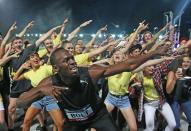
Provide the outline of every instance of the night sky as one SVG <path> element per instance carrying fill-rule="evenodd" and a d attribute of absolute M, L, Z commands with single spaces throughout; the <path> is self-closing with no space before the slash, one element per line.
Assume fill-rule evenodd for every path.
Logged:
<path fill-rule="evenodd" d="M 165 22 L 163 13 L 172 10 L 175 16 L 179 13 L 181 8 L 186 0 L 0 0 L 0 32 L 4 32 L 13 21 L 17 21 L 19 30 L 24 25 L 31 20 L 35 20 L 35 26 L 31 32 L 43 32 L 55 25 L 62 23 L 63 19 L 67 17 L 69 18 L 70 22 L 65 32 L 70 32 L 74 28 L 84 21 L 91 19 L 95 21 L 81 32 L 94 33 L 99 28 L 107 24 L 108 26 L 108 32 L 117 33 L 125 32 L 126 33 L 132 32 L 133 29 L 144 19 L 149 23 L 150 31 L 153 31 L 153 27 L 157 26 L 159 28 L 163 26 Z M 191 4 L 189 4 L 184 11 L 182 18 L 182 29 L 181 27 L 182 36 L 188 36 L 187 28 L 191 26 L 191 16 L 189 17 L 191 13 Z M 113 25 L 119 25 L 119 28 L 117 28 Z"/>

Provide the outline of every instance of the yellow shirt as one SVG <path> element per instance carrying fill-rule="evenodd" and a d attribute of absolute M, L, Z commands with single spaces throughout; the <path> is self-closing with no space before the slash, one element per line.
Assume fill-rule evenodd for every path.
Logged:
<path fill-rule="evenodd" d="M 89 54 L 87 53 L 82 53 L 84 54 L 75 55 L 74 58 L 78 66 L 79 65 L 88 65 L 92 64 L 92 61 L 90 61 L 89 56 Z"/>
<path fill-rule="evenodd" d="M 2 95 L 0 93 L 0 102 L 3 102 Z"/>
<path fill-rule="evenodd" d="M 56 35 L 58 36 L 54 39 L 52 39 L 54 45 L 57 45 L 61 43 L 61 35 Z"/>
<path fill-rule="evenodd" d="M 159 96 L 156 90 L 154 85 L 153 78 L 149 78 L 145 77 L 143 79 L 144 93 L 144 98 L 149 101 L 158 100 L 159 98 Z"/>
<path fill-rule="evenodd" d="M 41 81 L 42 80 L 45 78 L 49 77 L 49 76 L 53 75 L 53 70 L 51 65 L 45 65 L 47 64 L 40 66 L 38 70 L 34 71 L 35 70 L 31 70 L 25 73 L 24 72 L 24 76 L 25 78 L 30 80 L 31 81 L 31 85 L 34 87 L 38 87 L 37 86 Z"/>
<path fill-rule="evenodd" d="M 0 65 L 0 79 L 2 77 L 3 79 L 3 69 Z"/>
<path fill-rule="evenodd" d="M 57 37 L 56 38 L 52 40 L 54 46 L 55 46 L 61 43 L 61 35 L 57 35 Z M 41 58 L 47 54 L 47 50 L 45 49 L 40 49 L 38 52 L 40 58 Z"/>
<path fill-rule="evenodd" d="M 38 52 L 40 58 L 41 58 L 47 54 L 47 50 L 45 49 L 40 49 Z"/>
<path fill-rule="evenodd" d="M 111 94 L 118 95 L 123 95 L 127 93 L 128 93 L 128 88 L 130 80 L 130 78 L 132 75 L 132 73 L 130 72 L 123 72 L 123 73 L 115 75 L 108 77 L 108 85 L 109 91 Z"/>

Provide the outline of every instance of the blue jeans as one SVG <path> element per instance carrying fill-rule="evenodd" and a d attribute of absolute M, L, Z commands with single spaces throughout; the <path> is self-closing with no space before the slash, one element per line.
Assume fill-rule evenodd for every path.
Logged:
<path fill-rule="evenodd" d="M 124 108 L 128 108 L 132 106 L 131 105 L 129 99 L 127 95 L 122 96 L 118 98 L 109 93 L 108 94 L 105 100 L 105 103 L 110 104 L 120 109 Z"/>
<path fill-rule="evenodd" d="M 41 110 L 44 108 L 48 111 L 50 111 L 60 109 L 57 103 L 57 100 L 51 96 L 46 96 L 41 99 L 32 103 L 32 105 L 33 107 L 38 109 Z"/>
<path fill-rule="evenodd" d="M 173 104 L 172 102 L 171 107 L 173 111 L 175 117 L 176 123 L 176 128 L 180 128 L 180 105 L 182 107 L 182 109 L 185 114 L 187 118 L 187 120 L 189 124 L 188 131 L 191 131 L 191 101 L 189 100 L 183 103 L 181 103 L 181 105 L 177 102 L 178 101 L 173 101 Z"/>

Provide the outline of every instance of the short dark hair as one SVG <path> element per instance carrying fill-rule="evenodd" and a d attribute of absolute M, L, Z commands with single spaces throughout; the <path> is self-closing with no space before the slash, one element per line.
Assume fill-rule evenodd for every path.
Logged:
<path fill-rule="evenodd" d="M 129 54 L 133 52 L 133 51 L 137 49 L 142 50 L 142 46 L 140 44 L 137 44 L 130 46 L 128 50 Z"/>
<path fill-rule="evenodd" d="M 51 65 L 55 65 L 56 63 L 56 53 L 62 50 L 65 51 L 67 51 L 62 47 L 55 49 L 52 53 L 50 57 L 50 61 Z"/>
<path fill-rule="evenodd" d="M 20 37 L 17 36 L 12 39 L 11 43 L 16 40 L 20 40 L 18 39 L 24 40 Z"/>

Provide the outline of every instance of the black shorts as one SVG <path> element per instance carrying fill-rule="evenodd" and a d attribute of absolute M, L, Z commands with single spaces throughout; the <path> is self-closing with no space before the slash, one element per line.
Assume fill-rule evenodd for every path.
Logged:
<path fill-rule="evenodd" d="M 106 113 L 103 115 L 98 119 L 95 119 L 97 120 L 90 122 L 92 123 L 84 124 L 80 124 L 76 125 L 72 123 L 66 122 L 65 121 L 64 126 L 63 130 L 66 131 L 86 131 L 86 129 L 95 128 L 96 130 L 97 131 L 120 131 L 116 125 L 112 118 L 109 114 L 110 113 Z M 102 109 L 100 110 L 104 110 L 106 109 Z"/>

